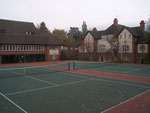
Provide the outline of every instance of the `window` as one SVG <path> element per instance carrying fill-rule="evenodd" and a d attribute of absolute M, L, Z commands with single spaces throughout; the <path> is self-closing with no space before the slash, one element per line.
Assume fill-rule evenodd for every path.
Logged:
<path fill-rule="evenodd" d="M 107 40 L 107 36 L 106 35 L 102 35 L 102 40 L 105 40 L 103 41 Z"/>
<path fill-rule="evenodd" d="M 126 40 L 126 33 L 124 33 L 124 37 Z"/>
<path fill-rule="evenodd" d="M 131 39 L 131 34 L 129 34 L 129 38 Z"/>
<path fill-rule="evenodd" d="M 25 34 L 28 35 L 34 35 L 36 33 L 33 31 L 26 31 Z"/>
<path fill-rule="evenodd" d="M 122 39 L 122 35 L 120 35 L 120 39 Z"/>
<path fill-rule="evenodd" d="M 81 46 L 79 46 L 79 52 L 84 52 L 84 48 Z"/>
<path fill-rule="evenodd" d="M 58 48 L 58 46 L 50 46 L 50 49 L 53 50 L 57 50 Z"/>
<path fill-rule="evenodd" d="M 2 45 L 3 51 L 16 51 L 16 45 Z"/>
<path fill-rule="evenodd" d="M 123 57 L 123 59 L 122 57 L 123 61 L 129 61 L 127 57 Z"/>
<path fill-rule="evenodd" d="M 129 46 L 128 45 L 124 45 L 123 48 L 123 52 L 128 52 L 129 50 Z"/>
<path fill-rule="evenodd" d="M 55 60 L 56 59 L 56 55 L 52 55 L 52 59 Z"/>
<path fill-rule="evenodd" d="M 116 45 L 111 44 L 110 51 L 112 51 L 116 49 Z"/>
<path fill-rule="evenodd" d="M 34 48 L 35 51 L 43 51 L 44 50 L 44 46 L 42 45 L 35 45 Z"/>
<path fill-rule="evenodd" d="M 18 51 L 32 51 L 32 45 L 18 45 Z"/>
<path fill-rule="evenodd" d="M 103 45 L 99 45 L 99 52 L 105 52 L 106 50 L 106 46 L 102 44 Z"/>
<path fill-rule="evenodd" d="M 87 46 L 87 50 L 88 52 L 92 52 L 92 46 Z"/>
<path fill-rule="evenodd" d="M 6 33 L 6 30 L 5 29 L 1 29 L 0 27 L 0 33 Z"/>

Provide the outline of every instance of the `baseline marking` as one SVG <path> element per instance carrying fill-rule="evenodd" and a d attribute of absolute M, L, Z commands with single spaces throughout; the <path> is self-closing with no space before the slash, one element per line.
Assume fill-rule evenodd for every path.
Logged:
<path fill-rule="evenodd" d="M 96 69 L 92 71 L 101 72 L 106 72 L 110 71 L 105 69 L 101 70 Z M 116 71 L 112 71 L 108 73 L 113 73 L 116 74 L 114 73 L 123 74 L 127 72 L 124 72 Z M 150 75 L 150 74 L 138 73 L 134 72 L 133 74 L 148 75 Z M 136 75 L 134 76 L 138 76 L 140 75 Z M 86 70 L 85 68 L 84 70 Z"/>
<path fill-rule="evenodd" d="M 38 81 L 50 84 L 57 86 L 57 84 L 51 82 L 45 81 L 34 77 L 23 75 L 25 74 L 21 74 L 16 72 L 10 71 L 10 72 L 20 75 L 24 77 L 30 78 Z"/>
<path fill-rule="evenodd" d="M 14 105 L 18 108 L 25 113 L 29 113 L 26 111 L 18 105 L 11 100 L 3 94 L 0 92 L 1 97 L 2 96 Z"/>
<path fill-rule="evenodd" d="M 135 96 L 125 101 L 120 103 L 120 104 L 114 106 L 101 112 L 102 113 L 104 113 L 114 108 L 127 102 L 134 99 L 135 98 L 142 95 L 143 94 L 149 92 L 150 90 L 148 90 Z"/>
<path fill-rule="evenodd" d="M 92 77 L 86 77 L 79 75 L 68 74 L 71 72 L 67 73 L 59 72 L 57 72 L 63 74 L 64 75 L 68 75 L 76 77 L 87 78 L 92 78 L 94 79 L 97 80 L 108 82 L 121 84 L 133 86 L 146 88 L 150 88 L 150 87 L 146 86 L 138 85 L 126 83 L 118 82 L 113 81 L 109 80 L 99 79 L 97 78 L 93 78 L 93 77 L 93 75 L 89 75 L 87 76 L 92 76 Z M 104 78 L 106 77 L 101 77 Z M 46 71 L 48 71 L 47 69 Z M 83 73 L 82 75 L 84 75 Z"/>
<path fill-rule="evenodd" d="M 76 77 L 87 78 L 91 78 L 99 80 L 109 82 L 123 84 L 133 86 L 141 87 L 146 88 L 150 88 L 150 87 L 146 86 L 137 85 L 133 84 L 125 83 L 112 81 L 111 80 L 107 80 L 95 78 L 93 78 L 93 76 L 94 75 L 90 75 L 88 76 L 92 76 L 92 77 L 86 77 L 79 75 L 78 76 L 71 74 L 69 74 L 70 72 L 69 73 L 57 72 L 60 73 L 64 75 L 70 75 Z M 49 72 L 51 71 L 47 70 L 45 70 Z M 40 69 L 38 70 L 42 70 L 44 69 Z M 106 77 L 101 77 L 104 78 Z M 83 73 L 82 75 L 84 75 Z M 47 69 L 48 69 L 48 68 L 47 67 Z"/>
<path fill-rule="evenodd" d="M 127 73 L 135 71 L 144 69 L 149 68 L 150 68 L 150 67 L 143 67 L 145 68 L 141 68 L 130 70 L 123 73 Z"/>
<path fill-rule="evenodd" d="M 39 90 L 48 89 L 56 87 L 63 86 L 70 84 L 80 83 L 92 80 L 94 79 L 92 78 L 88 79 L 87 79 L 79 81 L 72 82 L 59 85 L 55 86 L 51 86 L 39 88 L 29 90 L 21 91 L 13 93 L 6 94 L 4 95 L 10 96 L 8 95 L 13 95 L 18 94 L 30 92 Z"/>
<path fill-rule="evenodd" d="M 102 81 L 114 83 L 128 85 L 133 86 L 146 88 L 150 88 L 150 86 L 146 86 L 133 84 L 120 82 L 108 80 L 102 79 L 103 78 L 109 79 L 107 77 L 103 77 L 99 76 L 101 77 L 97 76 L 95 76 L 95 77 L 99 77 L 97 78 L 94 78 L 94 77 L 94 75 L 87 75 L 92 77 L 86 77 L 89 78 L 93 78 L 93 79 Z M 83 74 L 81 75 L 86 75 L 87 74 Z M 128 80 L 124 80 L 122 81 L 126 81 Z M 77 73 L 79 74 L 81 73 Z M 133 80 L 132 82 L 134 82 Z M 73 73 L 74 73 L 74 72 L 73 71 Z M 68 75 L 69 75 L 69 74 L 68 73 Z M 145 82 L 145 84 L 146 84 L 146 83 Z M 80 75 L 79 75 L 79 76 L 80 76 Z"/>

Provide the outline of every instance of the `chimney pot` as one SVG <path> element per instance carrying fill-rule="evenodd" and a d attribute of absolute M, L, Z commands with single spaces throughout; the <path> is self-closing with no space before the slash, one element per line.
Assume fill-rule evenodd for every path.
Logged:
<path fill-rule="evenodd" d="M 140 25 L 141 28 L 144 32 L 145 28 L 145 24 L 144 20 L 141 20 Z"/>
<path fill-rule="evenodd" d="M 93 30 L 95 32 L 98 30 L 94 27 Z"/>
<path fill-rule="evenodd" d="M 114 25 L 117 25 L 118 23 L 118 22 L 117 18 L 114 18 Z"/>

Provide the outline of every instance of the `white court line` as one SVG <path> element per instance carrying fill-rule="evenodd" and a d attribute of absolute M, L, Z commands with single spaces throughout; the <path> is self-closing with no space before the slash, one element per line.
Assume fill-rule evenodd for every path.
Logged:
<path fill-rule="evenodd" d="M 109 79 L 107 77 L 95 78 L 92 77 L 97 77 L 99 76 L 89 75 L 87 76 L 92 76 L 90 77 L 86 77 L 89 78 L 93 78 L 93 79 L 101 81 L 114 83 L 126 85 L 133 86 L 146 88 L 150 88 L 150 86 L 145 86 L 133 84 L 120 82 L 108 80 L 101 79 L 104 78 Z M 123 81 L 127 81 L 129 80 L 125 80 Z M 143 84 L 147 84 L 149 83 L 145 83 Z M 135 81 L 130 81 L 133 82 Z M 82 75 L 84 75 L 83 73 Z M 80 75 L 79 74 L 79 76 L 80 76 Z"/>
<path fill-rule="evenodd" d="M 94 75 L 90 75 L 88 76 L 92 76 L 92 77 L 83 77 L 79 75 L 78 76 L 71 74 L 66 73 L 66 74 L 62 72 L 58 72 L 65 75 L 69 75 L 77 77 L 86 78 L 90 79 L 91 78 L 97 80 L 100 80 L 101 81 L 114 83 L 126 85 L 133 86 L 146 88 L 150 88 L 150 87 L 146 86 L 139 85 L 133 84 L 125 83 L 114 81 L 101 79 L 95 78 L 93 78 L 93 76 Z M 48 81 L 44 81 L 40 79 L 38 79 L 33 77 L 33 78 L 29 76 L 24 76 L 27 77 L 37 80 L 36 79 L 39 81 L 41 81 L 47 83 L 47 82 Z M 52 84 L 56 86 L 61 86 L 50 82 L 48 82 L 48 83 Z M 44 69 L 40 69 L 38 70 L 42 70 Z M 46 71 L 48 71 L 47 69 Z M 105 78 L 104 76 L 103 78 Z"/>
<path fill-rule="evenodd" d="M 26 111 L 18 105 L 11 100 L 3 94 L 0 92 L 1 97 L 2 96 L 14 105 L 18 108 L 25 113 L 29 113 Z"/>
<path fill-rule="evenodd" d="M 149 92 L 150 90 L 149 90 L 147 91 L 146 91 L 131 98 L 123 102 L 121 102 L 121 103 L 114 106 L 101 112 L 102 113 L 104 113 L 110 110 L 123 104 L 129 101 L 134 99 L 139 96 L 140 96 L 145 93 Z"/>
<path fill-rule="evenodd" d="M 140 74 L 140 75 L 136 75 L 136 76 L 140 76 L 140 75 L 149 75 L 150 76 L 150 74 L 145 74 L 145 73 L 136 73 L 136 72 L 133 72 L 132 74 Z M 143 77 L 143 76 L 142 76 Z M 144 77 L 145 77 L 145 76 Z"/>
<path fill-rule="evenodd" d="M 150 87 L 146 86 L 137 85 L 133 84 L 125 83 L 112 81 L 111 80 L 107 80 L 95 78 L 93 78 L 93 76 L 94 75 L 89 75 L 87 76 L 92 76 L 92 77 L 85 77 L 80 75 L 76 75 L 70 74 L 68 74 L 73 72 L 65 73 L 61 72 L 57 72 L 63 74 L 64 75 L 68 75 L 77 77 L 86 78 L 92 78 L 94 79 L 97 80 L 108 82 L 121 84 L 133 86 L 146 88 L 150 88 Z M 108 78 L 106 77 L 101 77 L 104 78 Z M 48 71 L 48 70 L 47 69 L 47 71 Z M 84 74 L 83 73 L 83 75 L 84 75 Z"/>
<path fill-rule="evenodd" d="M 52 88 L 66 85 L 78 83 L 91 80 L 97 80 L 101 81 L 114 83 L 126 85 L 137 87 L 150 88 L 150 87 L 146 86 L 144 86 L 132 84 L 125 83 L 112 81 L 108 80 L 105 80 L 94 78 L 89 77 L 89 79 L 87 79 L 79 81 L 72 82 L 58 85 L 56 86 L 51 86 L 39 88 L 29 90 L 21 91 L 13 93 L 5 94 L 6 95 L 12 95 L 20 93 L 23 93 L 35 91 L 39 90 Z M 91 76 L 93 75 L 88 75 Z"/>
<path fill-rule="evenodd" d="M 145 68 L 141 68 L 130 70 L 123 73 L 128 73 L 134 71 L 140 70 L 148 68 L 150 68 L 150 67 L 143 67 Z"/>
<path fill-rule="evenodd" d="M 63 85 L 74 84 L 74 83 L 82 82 L 82 81 L 86 81 L 90 79 L 91 80 L 92 79 L 92 80 L 100 80 L 100 81 L 111 82 L 111 83 L 124 84 L 124 85 L 129 85 L 129 86 L 143 87 L 143 88 L 150 88 L 150 87 L 147 86 L 141 86 L 141 85 L 129 84 L 129 83 L 122 83 L 122 82 L 111 81 L 111 80 L 103 80 L 103 79 L 93 78 L 93 75 L 88 75 L 88 76 L 92 76 L 92 77 L 86 77 L 86 78 L 89 78 L 85 80 L 81 80 L 81 81 L 75 81 L 75 82 L 71 82 L 71 83 L 60 84 L 62 85 L 48 86 L 49 87 L 37 88 L 37 89 L 31 89 L 32 90 L 20 91 L 20 92 L 10 93 L 5 95 L 13 95 L 13 94 L 18 94 L 19 93 L 31 92 L 31 91 L 41 90 L 41 89 L 48 89 L 48 88 L 53 88 L 53 87 L 63 86 Z M 59 72 L 59 73 L 64 74 L 62 72 Z M 67 74 L 67 75 L 71 75 L 72 76 L 72 74 Z M 80 75 L 78 77 L 82 77 Z M 106 77 L 103 77 L 103 78 L 106 78 Z M 75 75 L 73 75 L 74 77 Z M 81 74 L 84 75 L 84 74 Z M 72 73 L 72 72 L 71 72 Z M 64 75 L 65 75 L 65 74 Z M 85 78 L 85 77 L 84 78 Z"/>
<path fill-rule="evenodd" d="M 105 63 L 102 63 L 94 62 L 100 65 L 100 67 L 104 66 L 105 68 L 105 66 L 115 68 L 124 69 L 134 69 L 136 68 L 132 68 L 122 67 L 113 67 L 116 65 L 111 66 L 109 64 L 108 66 L 106 62 L 106 66 Z M 82 63 L 86 64 L 86 62 L 79 62 L 81 65 Z M 92 64 L 92 62 L 87 62 L 87 64 L 91 64 L 90 63 Z M 78 65 L 80 64 L 75 64 Z M 84 69 L 84 66 L 83 67 Z M 91 65 L 91 67 L 92 67 L 92 66 Z M 81 66 L 81 68 L 82 68 L 82 67 Z"/>
<path fill-rule="evenodd" d="M 46 81 L 33 77 L 24 75 L 24 74 L 19 73 L 11 71 L 10 72 L 20 75 L 24 77 L 30 78 L 38 81 L 50 84 L 57 86 L 57 84 L 50 82 Z"/>
<path fill-rule="evenodd" d="M 131 86 L 139 87 L 146 88 L 150 88 L 150 86 L 145 86 L 133 84 L 125 83 L 113 81 L 108 80 L 96 79 L 95 80 L 105 81 L 103 82 L 109 82 L 113 83 L 126 85 Z"/>
<path fill-rule="evenodd" d="M 88 79 L 72 82 L 63 84 L 55 86 L 51 86 L 39 88 L 29 90 L 21 91 L 13 93 L 6 94 L 4 95 L 10 96 L 8 95 L 13 95 L 18 94 L 30 92 L 39 90 L 48 89 L 56 87 L 63 86 L 67 85 L 72 84 L 80 83 L 92 80 L 94 79 L 92 78 Z"/>
<path fill-rule="evenodd" d="M 63 75 L 70 75 L 74 77 L 87 78 L 88 78 L 90 77 L 78 76 L 66 73 L 65 71 L 63 74 L 63 71 L 59 71 L 56 73 L 61 73 Z M 38 69 L 39 70 L 47 71 L 48 72 L 52 72 L 50 70 Z M 48 69 L 50 68 L 45 68 Z M 51 70 L 53 70 L 52 68 Z"/>
<path fill-rule="evenodd" d="M 126 75 L 125 72 L 120 73 L 120 71 L 115 71 L 107 72 L 110 71 L 105 69 L 101 70 L 96 69 L 92 71 L 101 72 L 113 73 L 116 74 L 116 73 L 119 74 Z M 133 74 L 148 75 L 150 75 L 150 74 L 138 73 L 134 72 Z M 138 76 L 140 75 L 136 75 L 134 76 Z M 84 68 L 84 70 L 85 70 L 85 69 Z M 142 76 L 141 75 L 141 77 L 142 77 Z"/>

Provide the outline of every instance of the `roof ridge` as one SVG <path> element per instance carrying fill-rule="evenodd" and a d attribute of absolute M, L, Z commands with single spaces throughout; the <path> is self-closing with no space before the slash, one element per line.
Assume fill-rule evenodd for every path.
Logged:
<path fill-rule="evenodd" d="M 4 19 L 0 19 L 0 21 L 13 22 L 22 23 L 26 23 L 35 24 L 32 22 L 22 21 L 14 20 Z"/>

